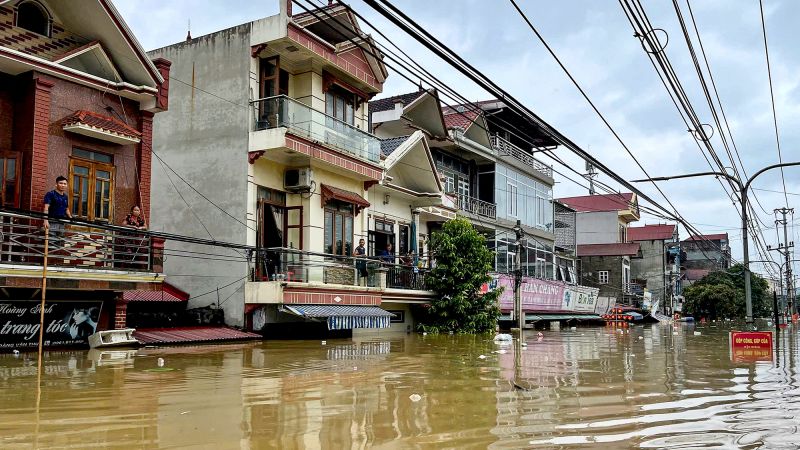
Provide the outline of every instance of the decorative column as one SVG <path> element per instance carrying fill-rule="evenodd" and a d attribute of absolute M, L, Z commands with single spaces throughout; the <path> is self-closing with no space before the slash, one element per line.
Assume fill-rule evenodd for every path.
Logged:
<path fill-rule="evenodd" d="M 34 78 L 33 121 L 33 130 L 31 156 L 31 185 L 30 196 L 28 200 L 30 209 L 40 211 L 43 206 L 43 199 L 50 185 L 55 183 L 55 179 L 51 180 L 48 174 L 48 158 L 51 94 L 54 83 L 41 78 Z"/>

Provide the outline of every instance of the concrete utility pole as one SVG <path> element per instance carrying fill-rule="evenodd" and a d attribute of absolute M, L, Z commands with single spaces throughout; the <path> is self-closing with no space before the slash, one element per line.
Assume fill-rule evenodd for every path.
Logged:
<path fill-rule="evenodd" d="M 787 162 L 768 166 L 759 170 L 743 183 L 739 178 L 724 172 L 703 172 L 661 177 L 655 177 L 639 180 L 633 180 L 633 182 L 642 182 L 665 181 L 674 179 L 710 176 L 723 177 L 738 185 L 741 202 L 741 221 L 743 253 L 743 259 L 746 308 L 746 321 L 749 325 L 753 323 L 753 314 L 751 284 L 749 262 L 749 238 L 747 201 L 747 192 L 755 178 L 766 172 L 777 168 L 795 166 L 800 166 L 800 162 Z"/>
<path fill-rule="evenodd" d="M 786 279 L 785 288 L 785 294 L 784 307 L 787 302 L 791 302 L 792 308 L 792 313 L 796 312 L 792 282 L 792 273 L 790 261 L 791 257 L 791 250 L 794 246 L 794 243 L 788 241 L 787 224 L 788 226 L 787 214 L 793 214 L 793 208 L 787 208 L 785 207 L 773 210 L 776 214 L 780 213 L 782 215 L 782 219 L 778 219 L 774 222 L 783 226 L 784 238 L 784 242 L 778 246 L 776 250 L 784 256 L 785 262 L 785 275 Z"/>
<path fill-rule="evenodd" d="M 521 336 L 523 331 L 525 320 L 522 306 L 521 293 L 522 272 L 521 263 L 521 250 L 522 240 L 524 236 L 524 232 L 521 226 L 521 221 L 517 220 L 514 230 L 516 234 L 514 265 L 515 265 L 514 276 L 514 313 Z"/>

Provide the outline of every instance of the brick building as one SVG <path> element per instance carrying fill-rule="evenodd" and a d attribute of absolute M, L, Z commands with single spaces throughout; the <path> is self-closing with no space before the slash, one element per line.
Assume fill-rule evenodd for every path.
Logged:
<path fill-rule="evenodd" d="M 44 194 L 53 188 L 57 176 L 68 177 L 68 202 L 74 218 L 84 222 L 67 224 L 63 240 L 54 240 L 49 247 L 48 300 L 54 302 L 54 309 L 92 309 L 91 318 L 97 329 L 125 326 L 125 303 L 121 300 L 123 290 L 160 290 L 159 243 L 145 237 L 123 240 L 119 236 L 92 224 L 121 224 L 133 205 L 140 205 L 144 217 L 149 223 L 152 126 L 154 113 L 166 110 L 170 61 L 149 59 L 110 0 L 48 1 L 44 0 L 13 0 L 0 4 L 0 196 L 0 218 L 2 257 L 0 268 L 0 303 L 26 305 L 41 288 L 43 239 L 42 222 L 25 216 L 27 211 L 42 212 Z M 0 313 L 0 326 L 8 319 Z"/>

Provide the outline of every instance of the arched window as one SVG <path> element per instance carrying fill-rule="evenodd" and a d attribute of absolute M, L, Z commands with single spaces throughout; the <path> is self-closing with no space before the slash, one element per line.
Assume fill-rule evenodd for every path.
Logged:
<path fill-rule="evenodd" d="M 50 25 L 50 16 L 46 9 L 39 3 L 35 1 L 25 1 L 17 5 L 17 12 L 16 16 L 17 20 L 16 26 L 38 34 L 50 37 L 51 26 Z"/>

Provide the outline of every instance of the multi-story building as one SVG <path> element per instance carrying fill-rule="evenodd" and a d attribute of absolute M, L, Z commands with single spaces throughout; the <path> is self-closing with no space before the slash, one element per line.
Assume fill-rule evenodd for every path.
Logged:
<path fill-rule="evenodd" d="M 404 141 L 385 142 L 369 131 L 369 100 L 382 89 L 387 74 L 381 55 L 370 37 L 361 32 L 353 14 L 341 4 L 292 15 L 290 0 L 280 0 L 279 14 L 154 50 L 149 54 L 173 60 L 173 75 L 172 108 L 155 122 L 156 148 L 167 167 L 155 167 L 154 188 L 161 200 L 154 207 L 155 225 L 163 230 L 258 247 L 250 253 L 216 248 L 216 256 L 208 255 L 208 248 L 176 243 L 168 250 L 182 253 L 195 252 L 198 258 L 170 258 L 164 266 L 168 277 L 190 294 L 189 307 L 217 304 L 224 310 L 226 323 L 264 331 L 269 336 L 291 333 L 391 326 L 405 331 L 412 324 L 408 304 L 430 298 L 419 273 L 411 268 L 417 258 L 399 260 L 397 251 L 418 253 L 417 235 L 428 233 L 411 209 L 441 203 L 441 187 L 427 142 L 417 132 Z M 361 238 L 368 244 L 366 275 L 352 258 Z M 207 199 L 192 194 L 185 185 L 173 185 L 173 170 Z M 388 243 L 394 244 L 393 255 L 374 261 Z M 385 301 L 393 316 L 378 308 Z M 181 197 L 175 190 L 190 192 Z M 403 271 L 394 265 L 402 261 Z"/>
<path fill-rule="evenodd" d="M 554 211 L 555 249 L 555 257 L 556 280 L 564 281 L 568 283 L 578 283 L 576 266 L 577 256 L 577 231 L 576 226 L 577 218 L 577 214 L 575 210 L 556 200 L 553 201 Z"/>
<path fill-rule="evenodd" d="M 0 328 L 0 346 L 26 347 L 37 344 L 36 333 L 13 333 L 39 323 L 39 315 L 33 306 L 39 299 L 43 273 L 44 234 L 41 220 L 32 219 L 25 211 L 42 212 L 45 193 L 54 188 L 57 176 L 67 177 L 68 205 L 76 221 L 66 224 L 64 233 L 53 233 L 48 243 L 47 296 L 45 346 L 85 342 L 86 332 L 126 326 L 124 292 L 160 290 L 163 279 L 160 266 L 163 242 L 144 236 L 114 234 L 103 225 L 120 225 L 133 206 L 140 206 L 143 218 L 150 220 L 152 123 L 154 114 L 168 109 L 169 60 L 149 58 L 109 0 L 13 0 L 0 2 L 0 204 L 4 210 L 0 214 Z"/>
<path fill-rule="evenodd" d="M 633 280 L 641 280 L 647 290 L 651 293 L 653 305 L 660 305 L 659 309 L 669 312 L 673 310 L 673 296 L 679 294 L 680 274 L 680 259 L 679 255 L 680 247 L 678 237 L 678 228 L 676 224 L 658 224 L 639 227 L 629 227 L 627 236 L 629 241 L 640 244 L 640 254 L 630 260 Z"/>
<path fill-rule="evenodd" d="M 612 243 L 610 244 L 578 244 L 577 249 L 577 254 L 580 260 L 578 277 L 580 284 L 600 289 L 598 296 L 615 299 L 616 304 L 625 305 L 639 304 L 643 297 L 643 285 L 634 282 L 631 273 L 631 260 L 639 255 L 640 247 L 638 243 Z"/>
<path fill-rule="evenodd" d="M 718 233 L 720 234 L 698 235 L 693 235 L 681 242 L 681 250 L 686 253 L 686 260 L 680 263 L 687 269 L 694 269 L 705 270 L 710 272 L 728 269 L 731 265 L 731 258 L 728 235 L 727 233 Z"/>

